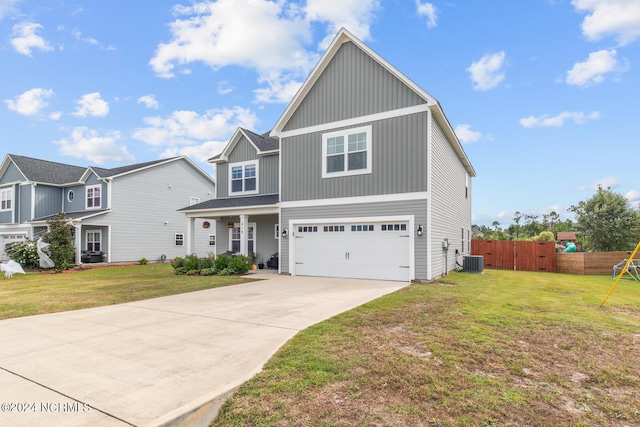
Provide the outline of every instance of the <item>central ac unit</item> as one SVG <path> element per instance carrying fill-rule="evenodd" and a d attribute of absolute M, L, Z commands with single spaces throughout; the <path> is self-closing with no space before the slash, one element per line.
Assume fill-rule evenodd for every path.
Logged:
<path fill-rule="evenodd" d="M 463 271 L 473 273 L 483 273 L 484 267 L 484 260 L 483 256 L 464 256 L 463 261 Z"/>

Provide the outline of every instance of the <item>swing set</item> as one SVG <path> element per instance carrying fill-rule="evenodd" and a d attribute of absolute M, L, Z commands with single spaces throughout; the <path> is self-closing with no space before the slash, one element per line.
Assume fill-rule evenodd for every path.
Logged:
<path fill-rule="evenodd" d="M 636 254 L 640 248 L 640 241 L 629 258 L 619 263 L 614 266 L 613 271 L 612 278 L 617 274 L 618 270 L 621 270 L 616 280 L 610 289 L 608 293 L 604 299 L 601 303 L 602 306 L 607 300 L 614 290 L 620 280 L 625 273 L 629 274 L 636 281 L 640 282 L 640 264 L 634 258 Z"/>

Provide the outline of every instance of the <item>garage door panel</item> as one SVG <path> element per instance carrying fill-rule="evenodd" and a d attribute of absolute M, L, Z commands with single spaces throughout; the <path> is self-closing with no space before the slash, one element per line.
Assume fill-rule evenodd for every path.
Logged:
<path fill-rule="evenodd" d="M 25 241 L 27 236 L 23 234 L 9 234 L 5 235 L 0 235 L 0 261 L 7 261 L 10 259 L 8 255 L 5 250 L 5 245 L 7 244 Z"/>
<path fill-rule="evenodd" d="M 341 224 L 339 233 L 337 225 L 313 224 L 295 227 L 294 237 L 294 274 L 315 276 L 361 278 L 408 281 L 410 274 L 409 246 L 411 242 L 407 222 L 398 225 L 393 230 L 393 224 L 367 222 L 365 218 L 362 222 Z"/>

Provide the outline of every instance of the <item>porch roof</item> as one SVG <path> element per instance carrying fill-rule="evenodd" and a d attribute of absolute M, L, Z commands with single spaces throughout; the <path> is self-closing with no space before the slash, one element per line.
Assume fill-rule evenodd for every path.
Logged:
<path fill-rule="evenodd" d="M 107 213 L 111 211 L 110 209 L 103 209 L 99 210 L 82 211 L 74 212 L 65 212 L 65 220 L 69 221 L 70 219 L 75 221 L 79 220 L 81 221 L 88 218 L 100 215 Z M 35 219 L 30 223 L 39 222 L 46 222 L 56 216 L 57 215 L 51 215 Z"/>
<path fill-rule="evenodd" d="M 213 199 L 177 210 L 186 213 L 192 212 L 213 211 L 227 211 L 231 209 L 236 209 L 240 210 L 248 208 L 267 207 L 276 208 L 279 201 L 279 194 L 272 194 L 268 195 L 262 195 L 239 197 L 230 197 L 217 199 Z"/>

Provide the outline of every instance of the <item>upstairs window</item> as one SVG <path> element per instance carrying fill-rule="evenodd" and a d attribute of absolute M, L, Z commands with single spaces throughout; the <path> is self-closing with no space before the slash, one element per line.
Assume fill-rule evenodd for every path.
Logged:
<path fill-rule="evenodd" d="M 13 196 L 12 198 L 13 191 L 12 193 L 12 188 L 2 188 L 4 189 L 0 189 L 0 198 L 1 202 L 0 207 L 0 211 L 8 211 L 12 210 L 12 202 Z"/>
<path fill-rule="evenodd" d="M 323 134 L 323 178 L 371 173 L 371 161 L 372 147 L 371 126 L 357 128 L 344 130 Z"/>
<path fill-rule="evenodd" d="M 101 185 L 97 185 L 91 186 L 86 187 L 86 209 L 97 209 L 101 208 L 101 189 L 102 191 Z"/>
<path fill-rule="evenodd" d="M 257 162 L 245 162 L 241 163 L 229 164 L 231 178 L 230 181 L 230 194 L 246 194 L 257 193 L 258 186 L 257 179 L 257 171 L 258 167 Z"/>

